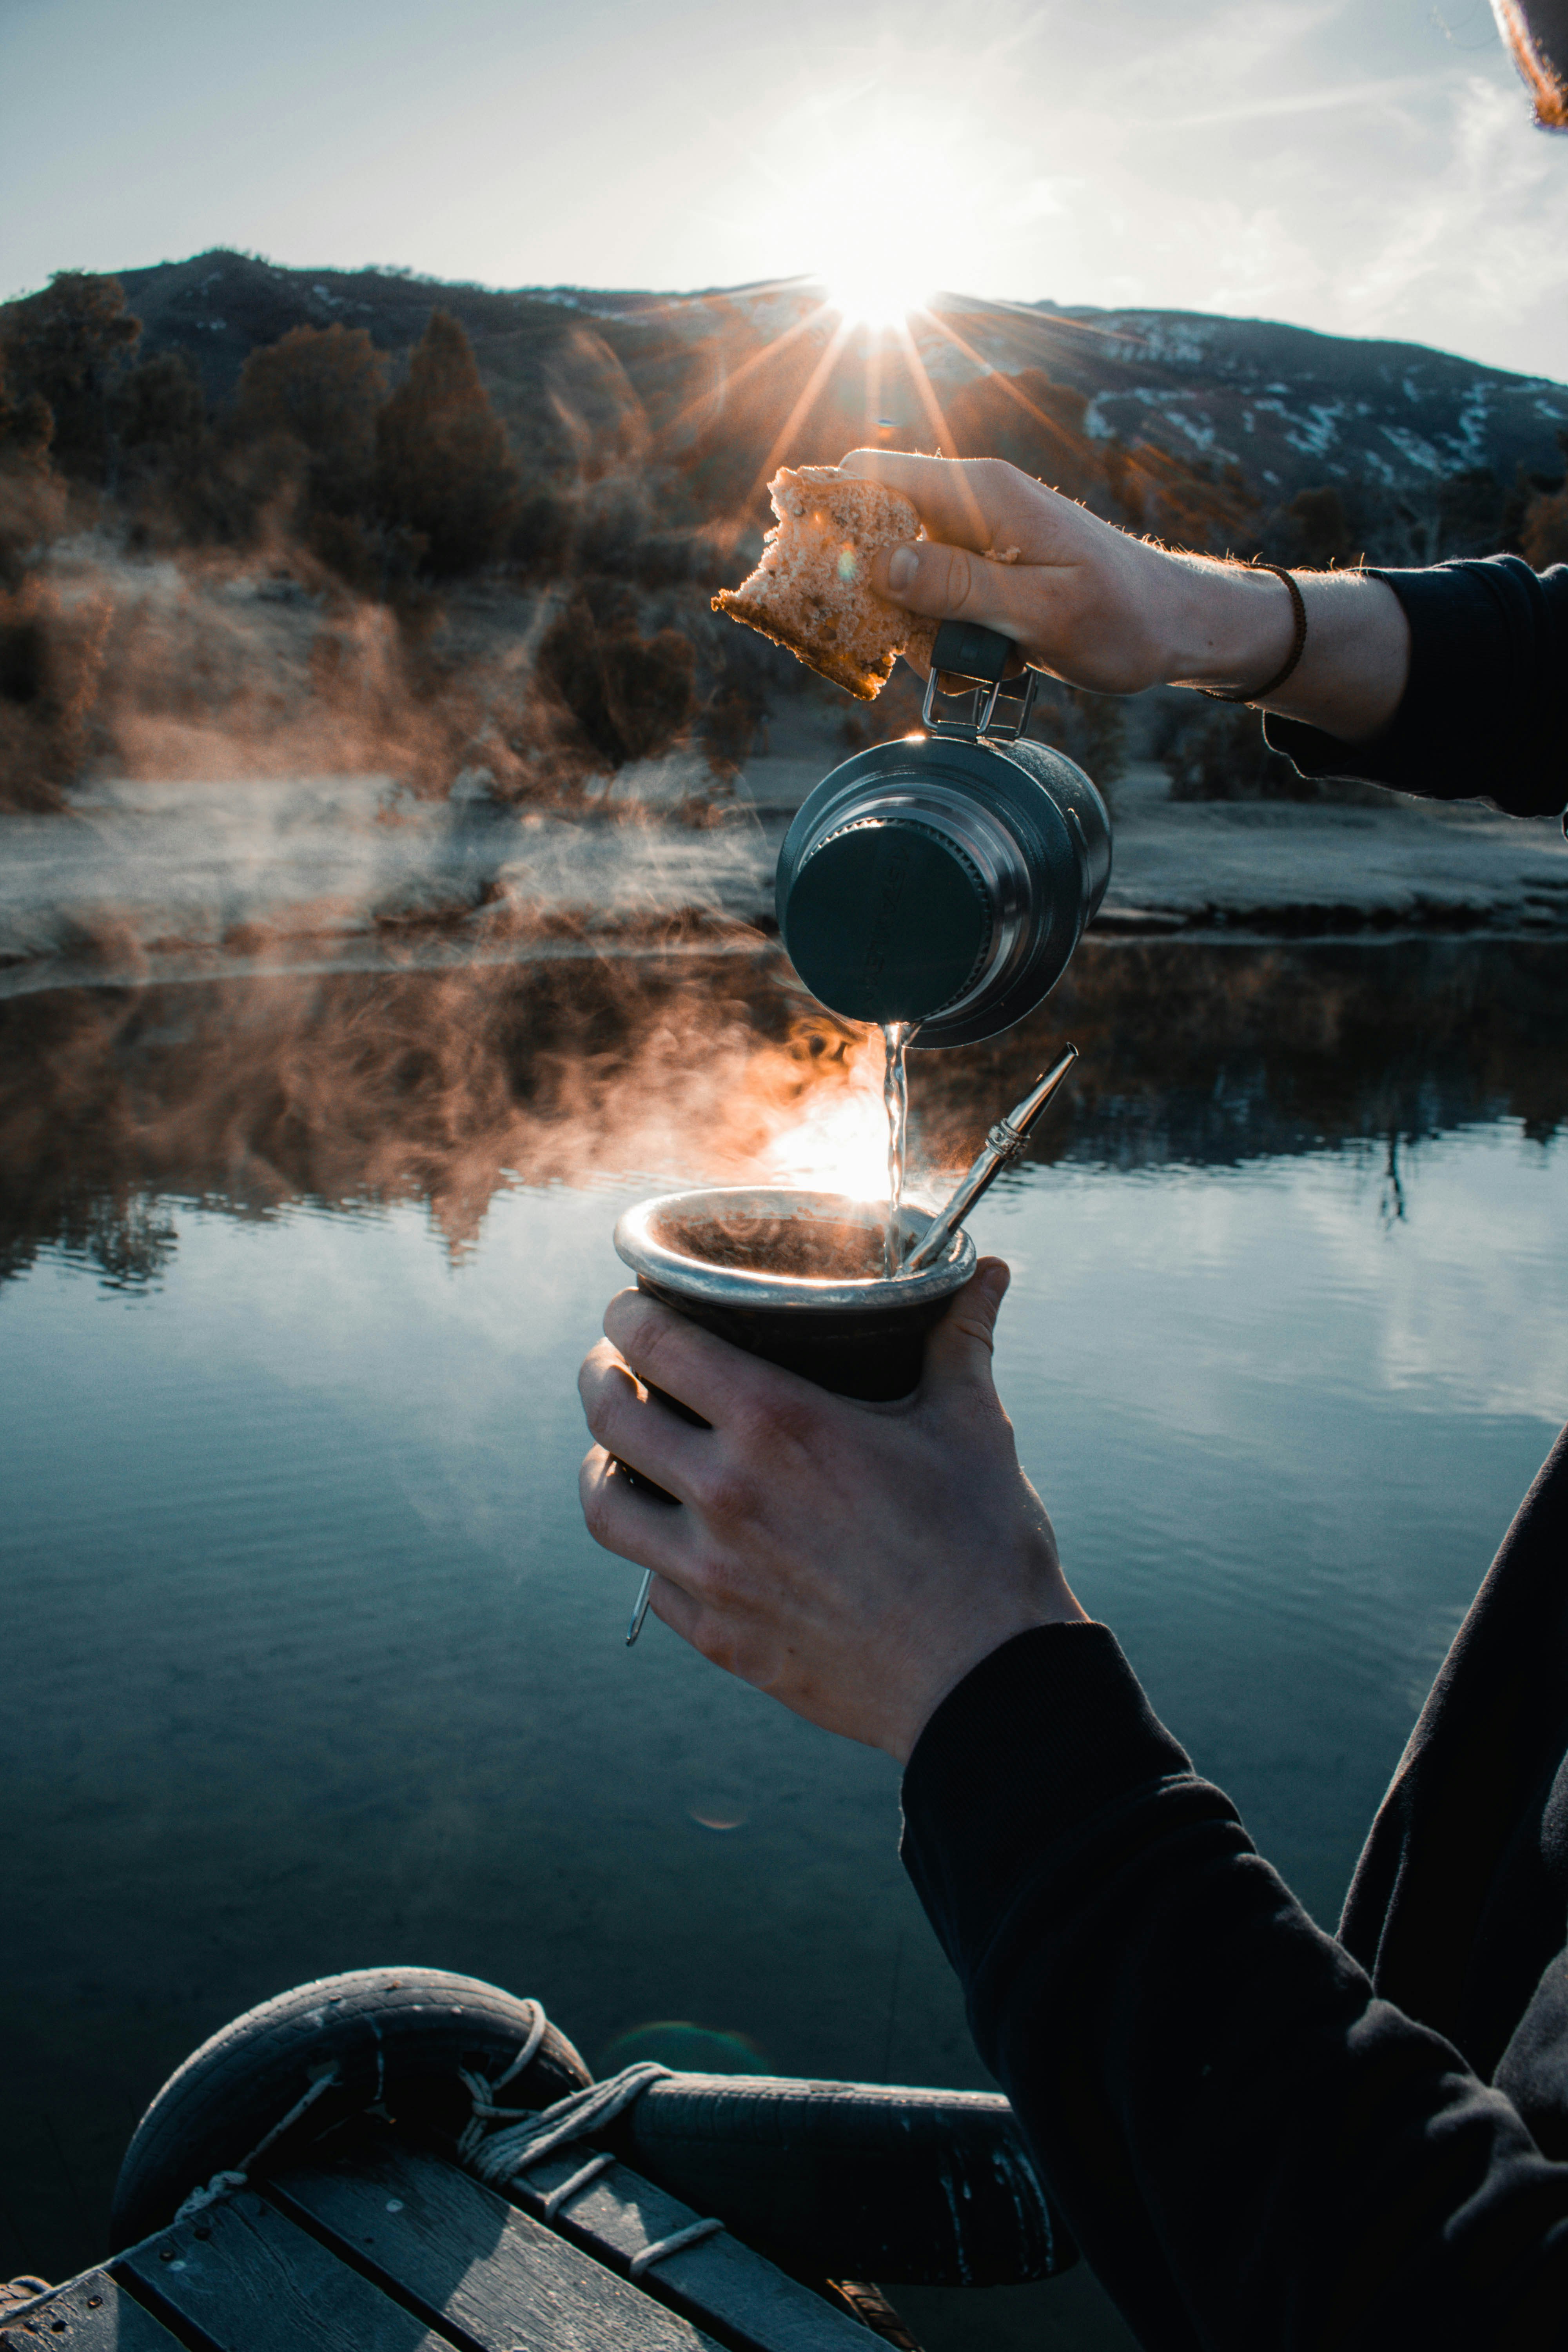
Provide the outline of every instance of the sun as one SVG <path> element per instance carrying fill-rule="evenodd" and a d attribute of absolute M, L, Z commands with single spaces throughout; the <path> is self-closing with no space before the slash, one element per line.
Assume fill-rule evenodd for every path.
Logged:
<path fill-rule="evenodd" d="M 943 176 L 943 158 L 922 152 L 919 142 L 885 131 L 863 134 L 818 164 L 802 206 L 802 226 L 819 261 L 816 273 L 826 305 L 847 327 L 895 331 L 930 303 L 941 257 L 932 252 L 930 223 L 923 218 L 912 231 L 904 190 Z"/>
<path fill-rule="evenodd" d="M 895 252 L 883 258 L 872 257 L 848 264 L 837 264 L 818 273 L 826 307 L 847 327 L 886 331 L 901 329 L 911 315 L 928 308 L 934 296 L 928 274 L 916 257 L 914 263 Z"/>
<path fill-rule="evenodd" d="M 909 102 L 895 110 L 875 92 L 847 87 L 826 93 L 784 118 L 755 161 L 758 174 L 770 194 L 758 207 L 742 206 L 757 271 L 771 266 L 784 280 L 807 271 L 834 322 L 847 330 L 896 332 L 930 306 L 937 286 L 959 287 L 973 263 L 972 226 L 977 178 L 973 138 L 958 119 L 942 122 Z"/>

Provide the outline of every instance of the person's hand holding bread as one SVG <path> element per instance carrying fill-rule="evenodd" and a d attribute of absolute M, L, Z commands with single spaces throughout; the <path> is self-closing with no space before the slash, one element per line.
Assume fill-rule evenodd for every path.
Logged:
<path fill-rule="evenodd" d="M 1026 664 L 1097 692 L 1131 693 L 1166 677 L 1166 649 L 1155 625 L 1162 605 L 1160 572 L 1181 560 L 1130 536 L 1002 460 L 955 460 L 861 448 L 842 459 L 840 471 L 900 491 L 918 511 L 924 530 L 920 541 L 878 550 L 870 563 L 870 584 L 882 599 L 938 622 L 952 618 L 980 623 L 1013 639 Z"/>
<path fill-rule="evenodd" d="M 924 675 L 936 626 L 949 617 L 979 623 L 1011 637 L 1025 662 L 1075 686 L 1103 693 L 1132 693 L 1163 682 L 1243 694 L 1277 676 L 1293 641 L 1295 613 L 1285 584 L 1272 572 L 1162 546 L 1122 530 L 999 459 L 961 460 L 861 448 L 830 467 L 782 471 L 771 487 L 778 523 L 752 577 L 714 604 L 762 630 L 863 700 L 879 693 L 900 652 Z M 1301 659 L 1266 706 L 1352 742 L 1370 740 L 1393 719 L 1408 677 L 1409 637 L 1403 609 L 1389 587 L 1368 573 L 1348 571 L 1300 575 L 1310 626 Z"/>

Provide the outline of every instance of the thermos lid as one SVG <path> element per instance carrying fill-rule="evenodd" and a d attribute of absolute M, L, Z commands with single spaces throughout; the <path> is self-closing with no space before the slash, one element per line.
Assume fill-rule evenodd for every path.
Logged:
<path fill-rule="evenodd" d="M 959 996 L 980 971 L 992 936 L 993 914 L 980 874 L 956 845 L 909 818 L 850 822 L 821 844 L 795 877 L 787 905 L 787 947 L 796 971 L 813 995 L 847 1018 L 874 1023 L 923 1018 Z"/>

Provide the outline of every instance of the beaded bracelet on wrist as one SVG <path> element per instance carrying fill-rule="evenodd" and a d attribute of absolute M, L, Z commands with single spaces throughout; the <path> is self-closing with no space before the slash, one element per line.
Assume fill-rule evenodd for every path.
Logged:
<path fill-rule="evenodd" d="M 1291 598 L 1294 619 L 1293 641 L 1286 660 L 1275 675 L 1261 688 L 1239 691 L 1204 688 L 1197 689 L 1212 698 L 1240 706 L 1263 701 L 1279 689 L 1296 670 L 1304 651 L 1308 625 L 1306 607 L 1298 583 L 1289 569 L 1271 563 L 1256 562 L 1252 568 L 1270 572 L 1285 583 Z"/>

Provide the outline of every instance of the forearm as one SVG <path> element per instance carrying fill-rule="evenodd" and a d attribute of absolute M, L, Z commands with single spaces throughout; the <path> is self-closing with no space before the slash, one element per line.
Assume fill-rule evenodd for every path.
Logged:
<path fill-rule="evenodd" d="M 1162 1729 L 1103 1627 L 1026 1634 L 978 1667 L 932 1717 L 904 1779 L 905 1861 L 963 1983 L 978 2045 L 1016 2110 L 1054 2201 L 1149 2352 L 1297 2351 L 1327 2344 L 1359 2352 L 1405 2340 L 1437 2347 L 1535 2347 L 1568 2296 L 1568 2168 L 1548 2163 L 1507 2101 L 1477 2080 L 1447 2043 L 1376 1998 L 1362 1970 L 1310 1920 L 1250 1845 L 1233 1809 Z"/>
<path fill-rule="evenodd" d="M 1409 675 L 1411 631 L 1400 601 L 1381 579 L 1358 572 L 1294 573 L 1306 608 L 1307 632 L 1300 660 L 1280 688 L 1258 700 L 1258 708 L 1304 721 L 1348 743 L 1367 743 L 1384 730 L 1400 704 Z M 1275 573 L 1255 567 L 1168 554 L 1151 584 L 1160 614 L 1154 632 L 1163 642 L 1165 683 L 1220 689 L 1249 698 L 1284 666 L 1292 643 L 1296 618 L 1288 588 Z"/>

